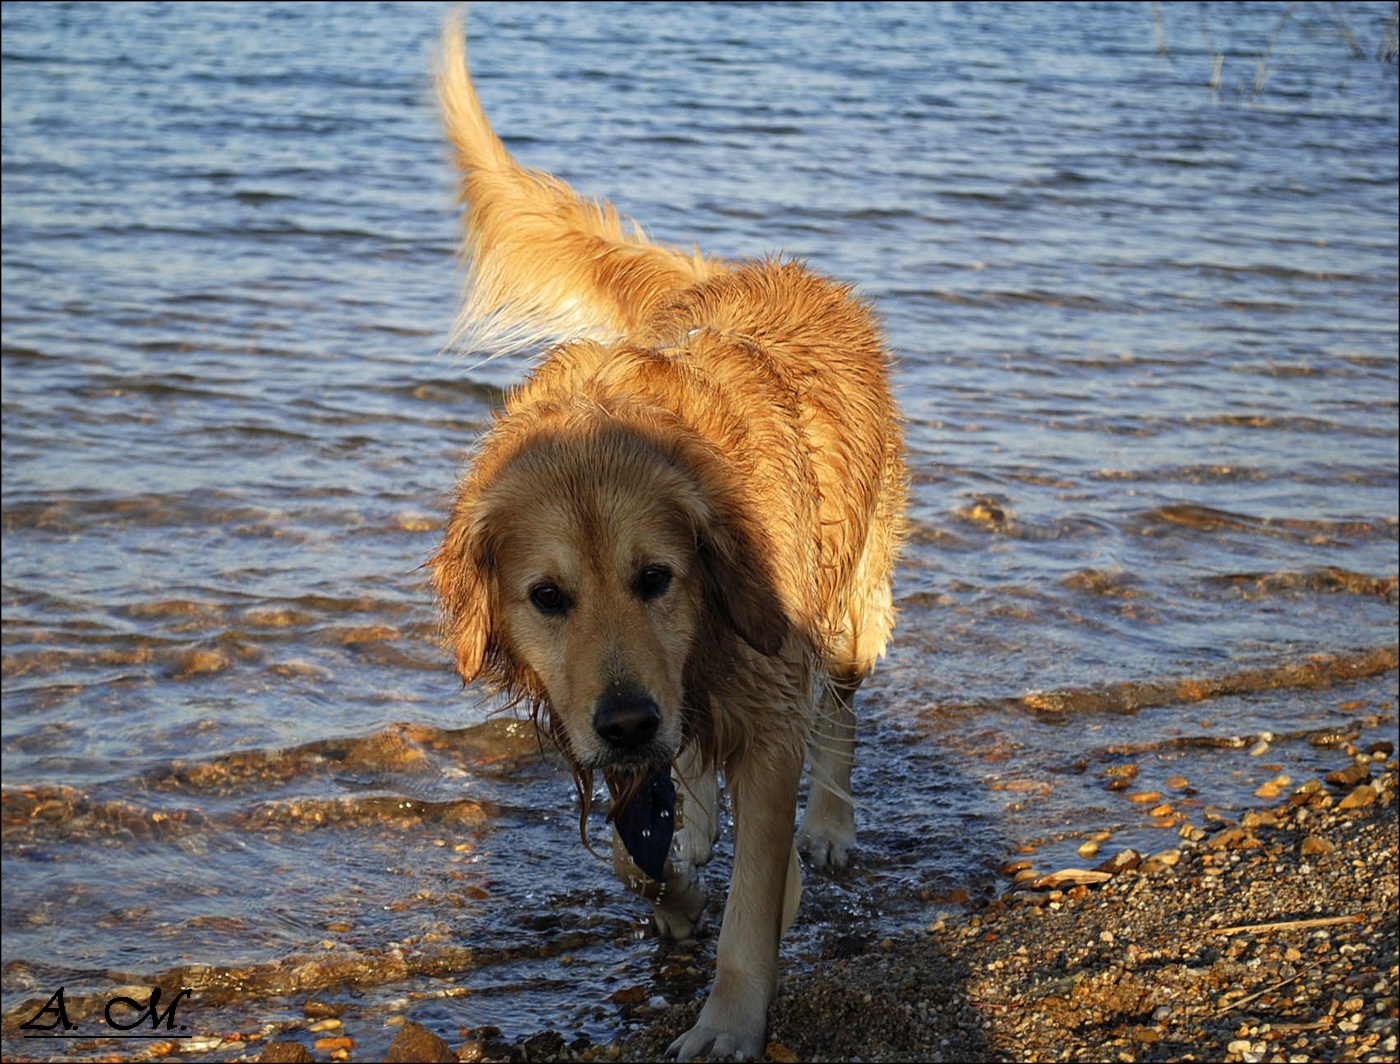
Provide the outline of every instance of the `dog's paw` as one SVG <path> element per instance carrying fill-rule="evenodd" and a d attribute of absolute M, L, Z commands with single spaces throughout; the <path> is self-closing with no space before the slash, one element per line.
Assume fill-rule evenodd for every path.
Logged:
<path fill-rule="evenodd" d="M 809 864 L 816 869 L 825 869 L 833 871 L 845 870 L 849 862 L 849 843 L 827 838 L 809 837 L 800 839 L 802 852 L 807 856 Z"/>
<path fill-rule="evenodd" d="M 732 985 L 728 994 L 716 988 L 707 1000 L 694 1026 L 669 1046 L 667 1056 L 672 1059 L 691 1060 L 702 1058 L 759 1060 L 765 1051 L 768 995 L 750 992 L 736 992 Z"/>
<path fill-rule="evenodd" d="M 692 939 L 707 902 L 707 892 L 700 873 L 689 864 L 672 862 L 668 865 L 665 889 L 653 904 L 653 922 L 659 937 L 679 942 Z"/>
<path fill-rule="evenodd" d="M 671 1044 L 666 1053 L 668 1059 L 684 1061 L 701 1059 L 760 1060 L 765 1049 L 764 1030 L 761 1025 L 756 1033 L 752 1031 L 736 1031 L 709 1027 L 703 1022 L 703 1014 L 701 1021 Z"/>
<path fill-rule="evenodd" d="M 839 818 L 826 818 L 807 815 L 804 819 L 798 834 L 798 845 L 801 852 L 805 853 L 811 866 L 817 869 L 842 870 L 848 866 L 850 851 L 855 842 L 856 835 L 853 823 L 842 823 Z"/>

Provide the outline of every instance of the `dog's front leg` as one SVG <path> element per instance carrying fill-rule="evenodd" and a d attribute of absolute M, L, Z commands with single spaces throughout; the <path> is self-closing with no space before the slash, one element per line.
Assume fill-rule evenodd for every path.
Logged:
<path fill-rule="evenodd" d="M 689 863 L 677 861 L 667 862 L 664 883 L 650 877 L 633 861 L 620 837 L 614 832 L 612 840 L 612 860 L 615 873 L 628 889 L 651 902 L 654 928 L 661 938 L 684 942 L 692 938 L 706 904 L 707 893 L 699 870 Z"/>
<path fill-rule="evenodd" d="M 705 907 L 707 894 L 699 868 L 709 862 L 718 834 L 718 791 L 715 771 L 703 758 L 695 744 L 691 744 L 679 755 L 672 774 L 676 777 L 678 822 L 671 858 L 666 869 L 666 887 L 653 901 L 653 921 L 659 936 L 676 941 L 687 941 L 692 937 Z"/>
<path fill-rule="evenodd" d="M 725 768 L 735 816 L 735 849 L 734 870 L 718 945 L 715 983 L 694 1027 L 671 1045 L 667 1055 L 684 1059 L 709 1057 L 758 1059 L 764 1051 L 768 1008 L 777 986 L 779 942 L 800 888 L 793 838 L 797 791 L 803 760 L 800 744 L 793 749 L 751 748 L 740 762 L 732 762 Z"/>

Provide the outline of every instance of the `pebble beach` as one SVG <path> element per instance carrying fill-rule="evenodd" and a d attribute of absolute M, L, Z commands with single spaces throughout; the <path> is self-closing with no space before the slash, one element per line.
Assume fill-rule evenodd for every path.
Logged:
<path fill-rule="evenodd" d="M 771 1012 L 767 1061 L 1393 1061 L 1397 1059 L 1397 891 L 1397 787 L 1393 751 L 1351 751 L 1351 766 L 1300 784 L 1255 809 L 1183 832 L 1178 845 L 1155 854 L 1117 853 L 1090 867 L 1028 878 L 990 902 L 934 917 L 924 929 L 785 977 Z M 606 1046 L 548 1031 L 508 1045 L 482 1030 L 453 1047 L 411 1023 L 391 1049 L 390 1059 L 647 1061 L 661 1059 L 669 1042 L 693 1022 L 700 1002 L 654 1010 L 639 1004 L 632 1035 Z"/>

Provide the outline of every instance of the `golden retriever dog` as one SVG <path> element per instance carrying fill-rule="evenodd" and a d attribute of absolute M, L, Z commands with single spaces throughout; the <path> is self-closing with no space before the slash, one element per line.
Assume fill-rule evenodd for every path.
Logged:
<path fill-rule="evenodd" d="M 780 938 L 796 910 L 801 884 L 794 830 L 802 769 L 810 751 L 811 786 L 797 841 L 814 867 L 842 868 L 855 837 L 850 784 L 855 729 L 852 696 L 884 652 L 894 621 L 891 582 L 906 494 L 900 422 L 889 384 L 890 360 L 871 312 L 850 290 L 789 261 L 724 262 L 655 245 L 607 204 L 583 199 L 557 178 L 518 165 L 487 122 L 468 74 L 462 32 L 454 19 L 445 32 L 438 92 L 461 181 L 468 277 L 463 323 L 477 344 L 553 345 L 506 405 L 460 481 L 444 539 L 428 564 L 459 674 L 527 705 L 573 766 L 586 820 L 596 771 L 610 788 L 613 862 L 623 881 L 652 902 L 656 929 L 672 939 L 691 937 L 706 899 L 697 868 L 709 859 L 719 826 L 716 772 L 722 772 L 735 822 L 733 873 L 718 940 L 715 983 L 694 1027 L 670 1047 L 672 1057 L 760 1055 L 777 978 Z"/>

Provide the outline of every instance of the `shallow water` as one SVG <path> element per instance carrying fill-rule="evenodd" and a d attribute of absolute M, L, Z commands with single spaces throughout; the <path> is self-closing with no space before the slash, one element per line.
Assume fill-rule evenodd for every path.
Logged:
<path fill-rule="evenodd" d="M 789 965 L 817 963 L 929 916 L 930 907 L 1007 888 L 997 868 L 1019 852 L 1043 870 L 1069 865 L 1086 834 L 1111 829 L 1113 847 L 1169 847 L 1179 822 L 1241 807 L 1265 780 L 1339 768 L 1341 736 L 1364 745 L 1395 733 L 1397 564 L 1397 66 L 1374 60 L 1391 4 L 1161 6 L 1162 55 L 1149 5 L 864 6 L 475 5 L 472 56 L 487 110 L 521 159 L 611 199 L 662 239 L 733 257 L 782 250 L 857 285 L 876 304 L 896 353 L 914 477 L 914 535 L 895 589 L 902 612 L 893 653 L 863 693 L 857 866 L 843 877 L 809 876 L 804 909 L 784 949 Z M 8 1057 L 40 1052 L 14 1029 L 61 985 L 77 1019 L 123 986 L 198 986 L 182 1015 L 211 1059 L 238 1055 L 213 1039 L 300 1023 L 308 996 L 342 1007 L 359 1055 L 375 1056 L 406 1014 L 444 1034 L 493 1024 L 510 1038 L 548 1026 L 607 1038 L 643 999 L 696 993 L 677 956 L 641 936 L 643 912 L 579 844 L 571 785 L 524 725 L 501 719 L 448 670 L 423 577 L 458 466 L 521 364 L 444 355 L 457 299 L 452 185 L 425 75 L 444 8 L 433 5 L 5 5 L 3 12 L 4 1009 Z M 73 1039 L 63 1055 L 125 1051 L 125 1043 Z M 1128 800 L 1156 790 L 1173 815 Z"/>

